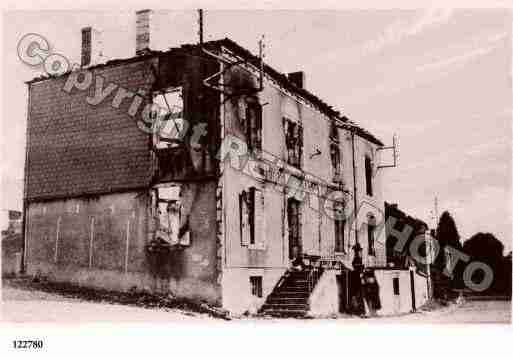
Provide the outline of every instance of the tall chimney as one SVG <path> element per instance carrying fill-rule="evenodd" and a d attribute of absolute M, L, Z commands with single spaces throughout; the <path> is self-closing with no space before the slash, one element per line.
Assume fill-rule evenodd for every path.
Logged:
<path fill-rule="evenodd" d="M 102 48 L 100 32 L 92 27 L 86 27 L 81 30 L 82 41 L 81 44 L 81 66 L 86 67 L 84 66 L 94 65 L 98 63 L 101 59 L 102 55 Z"/>
<path fill-rule="evenodd" d="M 294 83 L 297 87 L 302 88 L 306 87 L 305 86 L 305 75 L 303 71 L 298 71 L 296 72 L 288 73 L 288 75 L 287 75 L 290 81 Z"/>
<path fill-rule="evenodd" d="M 152 12 L 149 8 L 144 10 L 136 11 L 136 55 L 140 55 L 143 54 L 150 49 L 150 23 Z"/>

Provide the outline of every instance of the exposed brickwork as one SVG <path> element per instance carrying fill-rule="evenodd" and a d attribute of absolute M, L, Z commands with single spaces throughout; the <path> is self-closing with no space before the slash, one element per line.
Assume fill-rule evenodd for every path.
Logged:
<path fill-rule="evenodd" d="M 73 89 L 69 94 L 62 90 L 67 77 L 30 84 L 30 99 L 28 129 L 28 156 L 26 197 L 30 200 L 61 197 L 68 197 L 136 188 L 147 185 L 151 177 L 151 166 L 149 146 L 149 136 L 141 131 L 137 126 L 136 121 L 145 104 L 141 104 L 138 114 L 135 118 L 128 115 L 128 109 L 133 99 L 124 99 L 118 109 L 111 106 L 117 88 L 98 105 L 94 106 L 87 103 L 86 96 L 94 96 L 96 74 L 104 77 L 104 89 L 111 82 L 134 92 L 139 89 L 146 90 L 148 95 L 154 80 L 150 65 L 157 60 L 147 60 L 119 66 L 101 67 L 93 70 L 93 80 L 90 87 L 86 90 Z"/>

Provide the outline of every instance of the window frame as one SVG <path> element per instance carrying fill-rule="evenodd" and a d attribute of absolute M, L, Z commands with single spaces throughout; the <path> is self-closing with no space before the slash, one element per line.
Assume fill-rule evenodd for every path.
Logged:
<path fill-rule="evenodd" d="M 287 117 L 283 117 L 283 127 L 285 136 L 286 158 L 285 162 L 289 165 L 294 167 L 298 169 L 302 169 L 302 162 L 304 141 L 303 137 L 303 127 L 301 123 L 294 121 Z"/>
<path fill-rule="evenodd" d="M 263 276 L 249 276 L 250 286 L 250 291 L 252 296 L 259 298 L 263 298 Z"/>
<path fill-rule="evenodd" d="M 242 129 L 245 137 L 248 151 L 252 153 L 256 153 L 262 151 L 263 135 L 263 108 L 256 97 L 248 97 L 241 99 L 243 105 L 239 104 L 239 106 L 244 106 L 243 110 L 244 116 Z"/>
<path fill-rule="evenodd" d="M 370 156 L 366 155 L 365 158 L 365 163 L 364 167 L 365 171 L 366 189 L 366 195 L 372 197 L 373 195 L 373 177 L 372 160 Z"/>
<path fill-rule="evenodd" d="M 399 296 L 400 296 L 400 282 L 399 277 L 393 277 L 392 280 L 393 291 L 394 295 Z"/>

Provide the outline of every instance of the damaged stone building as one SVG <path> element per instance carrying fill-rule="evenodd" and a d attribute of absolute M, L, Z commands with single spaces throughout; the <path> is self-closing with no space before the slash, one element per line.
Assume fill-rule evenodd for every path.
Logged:
<path fill-rule="evenodd" d="M 27 274 L 44 276 L 52 280 L 123 291 L 144 290 L 204 301 L 235 313 L 251 312 L 322 315 L 349 309 L 360 288 L 354 265 L 367 269 L 386 267 L 385 233 L 376 229 L 384 212 L 379 152 L 384 144 L 305 89 L 304 73 L 281 74 L 229 38 L 157 51 L 151 50 L 150 11 L 137 12 L 136 53 L 132 58 L 93 63 L 91 53 L 95 32 L 88 28 L 82 29 L 82 66 L 61 76 L 37 78 L 29 82 L 28 135 L 25 178 L 25 220 L 24 267 Z M 330 216 L 333 211 L 344 215 Z"/>

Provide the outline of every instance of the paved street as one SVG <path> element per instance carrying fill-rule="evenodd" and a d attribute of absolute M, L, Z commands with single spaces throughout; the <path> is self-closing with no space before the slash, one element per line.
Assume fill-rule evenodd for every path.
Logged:
<path fill-rule="evenodd" d="M 92 302 L 34 290 L 5 287 L 2 290 L 2 320 L 12 322 L 155 322 L 174 322 L 223 321 L 204 314 L 199 314 L 173 309 L 148 309 L 134 306 Z M 338 319 L 326 319 L 330 321 L 336 320 L 343 324 L 353 324 L 361 322 L 372 323 L 406 323 L 425 324 L 444 323 L 451 324 L 474 323 L 509 323 L 511 319 L 511 301 L 470 301 L 458 306 L 454 305 L 430 312 L 421 312 L 396 316 L 363 319 L 356 317 L 345 317 Z M 282 322 L 288 319 L 257 319 L 273 322 Z"/>

